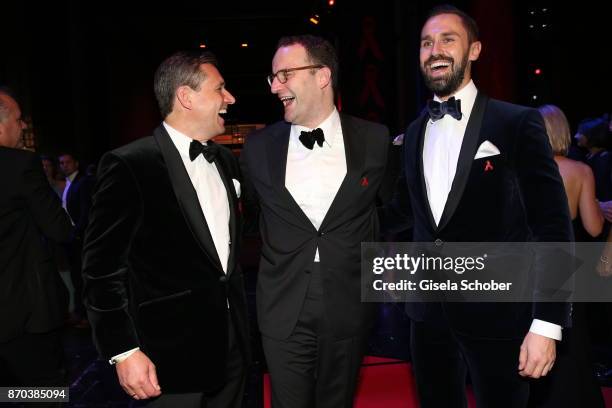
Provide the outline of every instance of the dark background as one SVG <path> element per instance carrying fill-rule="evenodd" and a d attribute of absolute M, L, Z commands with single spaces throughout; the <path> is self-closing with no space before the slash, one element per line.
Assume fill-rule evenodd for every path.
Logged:
<path fill-rule="evenodd" d="M 221 70 L 229 90 L 237 97 L 237 103 L 229 109 L 228 123 L 270 123 L 282 118 L 281 103 L 270 93 L 265 77 L 269 72 L 276 42 L 283 35 L 309 33 L 322 35 L 336 45 L 341 61 L 340 104 L 344 112 L 379 121 L 389 126 L 393 134 L 399 134 L 422 108 L 429 94 L 423 87 L 418 68 L 418 40 L 423 17 L 432 6 L 441 2 L 388 0 L 368 1 L 336 0 L 332 7 L 327 0 L 242 2 L 236 1 L 173 1 L 160 7 L 150 3 L 136 5 L 129 2 L 50 2 L 43 4 L 25 0 L 16 5 L 2 7 L 0 27 L 0 83 L 8 84 L 16 90 L 25 114 L 31 116 L 38 151 L 53 154 L 66 149 L 74 151 L 86 162 L 94 162 L 106 151 L 150 133 L 160 120 L 152 89 L 152 78 L 157 65 L 168 55 L 179 49 L 196 49 L 202 42 L 221 59 Z M 563 5 L 558 1 L 471 0 L 450 2 L 474 16 L 480 26 L 483 51 L 475 69 L 476 85 L 491 96 L 526 105 L 556 104 L 564 110 L 574 131 L 579 120 L 612 111 L 609 54 L 612 49 L 607 31 L 612 23 L 609 12 L 593 2 L 583 1 Z M 313 13 L 321 17 L 318 26 L 308 22 Z M 535 68 L 543 70 L 541 75 L 534 75 Z M 248 42 L 248 48 L 241 48 L 241 42 Z"/>

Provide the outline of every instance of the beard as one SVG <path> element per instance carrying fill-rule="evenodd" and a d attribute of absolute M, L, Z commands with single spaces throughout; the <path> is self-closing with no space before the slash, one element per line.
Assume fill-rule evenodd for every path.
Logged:
<path fill-rule="evenodd" d="M 421 71 L 427 87 L 439 97 L 446 97 L 455 93 L 463 81 L 465 75 L 465 71 L 468 63 L 468 55 L 467 52 L 458 65 L 456 65 L 454 59 L 437 56 L 431 56 L 421 67 Z M 426 67 L 436 61 L 447 61 L 451 63 L 451 71 L 446 75 L 435 78 L 428 74 Z"/>

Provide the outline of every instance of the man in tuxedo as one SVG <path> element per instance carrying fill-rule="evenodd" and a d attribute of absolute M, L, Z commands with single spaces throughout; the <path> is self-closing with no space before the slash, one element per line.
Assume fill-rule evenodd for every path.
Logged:
<path fill-rule="evenodd" d="M 84 172 L 80 170 L 80 165 L 74 154 L 66 152 L 59 155 L 58 160 L 60 168 L 66 179 L 66 185 L 62 194 L 62 206 L 66 209 L 74 224 L 73 236 L 70 243 L 65 246 L 69 263 L 71 280 L 74 288 L 74 310 L 72 319 L 75 327 L 80 328 L 88 327 L 83 300 L 82 260 L 83 240 L 84 234 L 88 223 L 94 180 Z"/>
<path fill-rule="evenodd" d="M 71 223 L 58 198 L 48 183 L 37 155 L 23 149 L 22 131 L 24 127 L 19 106 L 8 90 L 0 88 L 0 192 L 0 296 L 0 386 L 64 386 L 66 382 L 60 329 L 64 320 L 67 303 L 67 293 L 50 253 L 47 240 L 66 242 L 70 237 Z"/>
<path fill-rule="evenodd" d="M 478 90 L 471 78 L 471 64 L 478 59 L 481 48 L 476 24 L 472 18 L 452 6 L 441 6 L 432 11 L 421 30 L 420 65 L 427 86 L 435 93 L 426 110 L 407 128 L 404 139 L 403 168 L 391 209 L 390 222 L 400 223 L 404 220 L 411 220 L 414 241 L 425 242 L 566 242 L 571 240 L 571 227 L 564 188 L 548 142 L 542 118 L 535 110 L 491 99 Z M 529 393 L 529 379 L 547 375 L 554 363 L 556 342 L 561 340 L 562 329 L 569 321 L 569 305 L 552 303 L 497 303 L 412 303 L 406 307 L 412 320 L 411 346 L 412 360 L 422 407 L 465 407 L 465 376 L 469 372 L 479 407 L 525 407 Z M 516 273 L 536 273 L 543 265 L 532 265 L 531 270 Z"/>
<path fill-rule="evenodd" d="M 367 334 L 372 322 L 374 304 L 360 303 L 360 242 L 377 240 L 379 227 L 376 209 L 376 201 L 390 195 L 391 189 L 383 189 L 390 142 L 388 129 L 384 126 L 339 113 L 334 104 L 334 95 L 337 88 L 338 63 L 335 51 L 329 42 L 317 37 L 307 35 L 281 38 L 272 62 L 272 73 L 268 78 L 272 93 L 277 95 L 284 107 L 284 120 L 249 135 L 241 156 L 241 164 L 247 187 L 245 211 L 249 212 L 252 203 L 258 211 L 262 248 L 257 287 L 257 311 L 263 346 L 271 378 L 273 408 L 351 407 Z"/>
<path fill-rule="evenodd" d="M 101 158 L 84 249 L 85 299 L 96 345 L 103 358 L 115 365 L 120 384 L 135 399 L 152 399 L 148 407 L 240 407 L 244 389 L 248 351 L 246 303 L 242 273 L 237 263 L 241 224 L 238 203 L 240 188 L 239 166 L 231 151 L 212 142 L 211 138 L 224 132 L 223 113 L 236 101 L 226 88 L 214 56 L 208 52 L 178 52 L 165 60 L 156 71 L 154 83 L 155 93 L 164 122 L 151 135 L 110 152 Z"/>

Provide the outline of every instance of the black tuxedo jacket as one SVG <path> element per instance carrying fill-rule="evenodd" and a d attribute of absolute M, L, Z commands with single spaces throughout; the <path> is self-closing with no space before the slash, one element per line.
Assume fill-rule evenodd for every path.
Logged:
<path fill-rule="evenodd" d="M 390 142 L 388 130 L 385 126 L 340 114 L 345 149 L 347 173 L 319 229 L 315 228 L 285 187 L 286 166 L 291 125 L 286 122 L 279 122 L 249 135 L 241 156 L 241 165 L 245 176 L 246 198 L 254 199 L 255 207 L 246 201 L 245 210 L 252 214 L 252 207 L 258 208 L 262 248 L 257 287 L 257 307 L 259 328 L 264 335 L 279 339 L 287 338 L 295 326 L 309 282 L 309 276 L 305 271 L 313 262 L 318 246 L 324 294 L 324 309 L 337 338 L 353 336 L 368 328 L 372 320 L 375 305 L 360 302 L 360 260 L 361 242 L 378 240 L 379 224 L 376 209 L 377 200 L 390 198 L 393 180 L 385 175 Z"/>
<path fill-rule="evenodd" d="M 178 151 L 163 126 L 159 126 L 151 137 L 144 138 L 110 152 L 101 159 L 84 248 L 84 269 L 85 297 L 96 346 L 104 360 L 138 346 L 156 365 L 160 385 L 165 392 L 194 392 L 214 389 L 223 384 L 228 347 L 228 302 L 240 345 L 248 360 L 248 341 L 245 292 L 242 273 L 237 264 L 241 225 L 237 196 L 232 179 L 240 180 L 238 163 L 230 151 L 222 146 L 215 162 L 227 191 L 230 208 L 230 230 L 231 244 L 227 275 L 224 273 L 197 196 Z"/>
<path fill-rule="evenodd" d="M 58 198 L 51 188 L 43 172 L 40 158 L 29 151 L 0 147 L 0 343 L 13 339 L 24 333 L 39 333 L 51 330 L 61 326 L 67 311 L 67 291 L 59 275 L 53 259 L 46 245 L 46 238 L 59 242 L 65 242 L 69 239 L 72 228 L 71 223 Z"/>
<path fill-rule="evenodd" d="M 83 171 L 79 171 L 74 179 L 71 183 L 66 198 L 66 209 L 71 218 L 74 223 L 74 239 L 79 242 L 82 241 L 88 222 L 89 213 L 91 205 L 92 191 L 94 184 L 94 178 L 86 175 Z"/>
<path fill-rule="evenodd" d="M 550 147 L 543 121 L 538 111 L 492 99 L 478 93 L 466 130 L 459 155 L 456 173 L 439 225 L 435 224 L 429 205 L 424 178 L 422 155 L 426 125 L 429 118 L 426 112 L 409 125 L 405 133 L 403 151 L 403 168 L 389 212 L 385 217 L 384 224 L 400 223 L 411 218 L 414 230 L 413 240 L 419 242 L 432 242 L 438 240 L 452 242 L 569 242 L 572 238 L 569 211 L 562 181 Z M 502 337 L 524 337 L 533 318 L 539 319 L 564 326 L 568 325 L 570 305 L 553 303 L 526 304 L 522 303 L 477 304 L 463 303 L 413 303 L 408 305 L 408 313 L 416 320 L 442 323 L 447 321 L 458 330 L 475 335 Z M 478 147 L 487 140 L 498 148 L 502 154 L 475 159 Z M 538 274 L 538 269 L 547 266 L 534 264 L 526 273 Z"/>

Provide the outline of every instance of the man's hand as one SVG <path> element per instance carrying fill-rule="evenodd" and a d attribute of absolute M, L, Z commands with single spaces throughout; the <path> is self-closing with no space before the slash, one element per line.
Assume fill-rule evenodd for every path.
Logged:
<path fill-rule="evenodd" d="M 596 267 L 596 271 L 600 277 L 612 277 L 612 243 L 607 242 L 604 250 Z"/>
<path fill-rule="evenodd" d="M 133 399 L 145 399 L 161 395 L 161 389 L 158 383 L 155 366 L 147 356 L 141 350 L 136 351 L 123 361 L 116 364 L 116 369 L 120 385 Z"/>
<path fill-rule="evenodd" d="M 556 353 L 556 340 L 530 332 L 526 336 L 520 348 L 519 363 L 518 369 L 520 375 L 524 377 L 537 378 L 548 375 L 555 361 Z"/>

